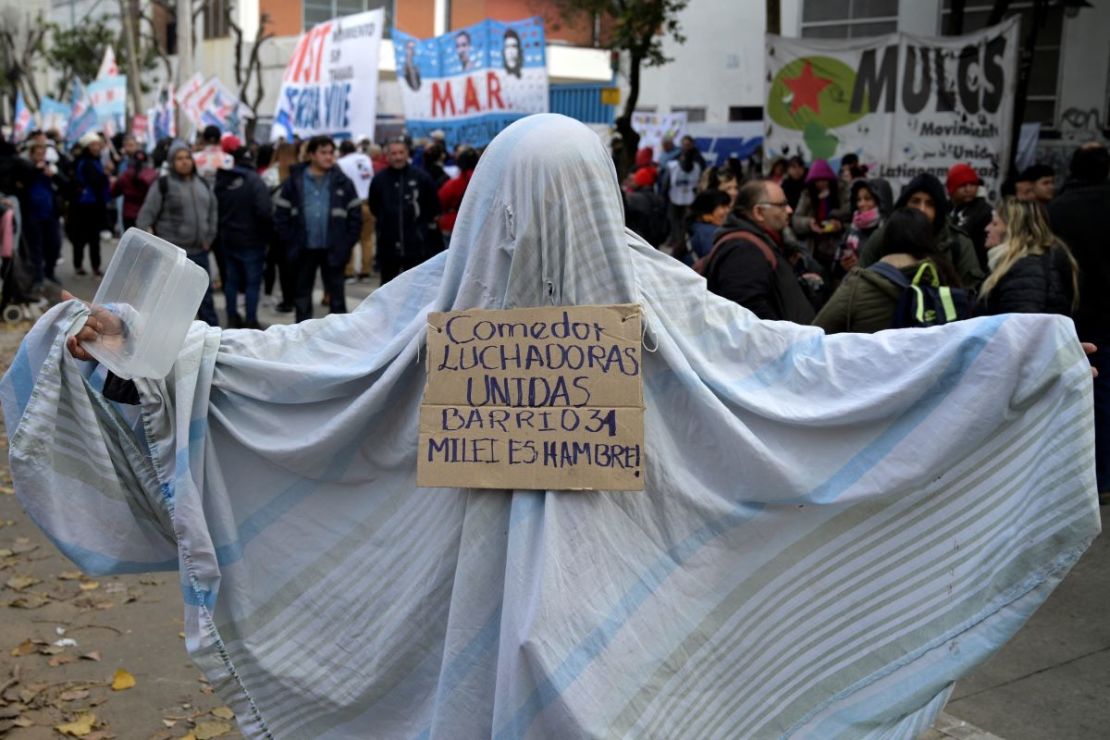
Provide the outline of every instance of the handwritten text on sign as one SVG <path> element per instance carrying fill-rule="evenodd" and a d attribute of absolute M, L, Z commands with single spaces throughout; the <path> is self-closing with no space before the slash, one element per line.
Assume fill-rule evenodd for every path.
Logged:
<path fill-rule="evenodd" d="M 555 307 L 489 311 L 477 310 L 430 314 L 428 334 L 428 382 L 421 408 L 418 482 L 420 486 L 555 490 L 639 490 L 643 488 L 643 407 L 640 306 L 634 305 Z"/>

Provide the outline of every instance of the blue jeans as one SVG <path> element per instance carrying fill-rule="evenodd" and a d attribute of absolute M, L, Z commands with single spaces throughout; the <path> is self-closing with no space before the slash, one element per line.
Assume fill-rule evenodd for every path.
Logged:
<path fill-rule="evenodd" d="M 265 249 L 261 249 L 244 252 L 230 252 L 225 255 L 224 291 L 229 327 L 236 327 L 241 323 L 238 311 L 238 295 L 242 292 L 245 296 L 245 317 L 248 325 L 257 323 L 257 309 L 265 264 Z"/>
<path fill-rule="evenodd" d="M 196 317 L 212 326 L 219 327 L 219 320 L 215 309 L 214 304 L 211 286 L 211 279 L 209 283 Z M 209 270 L 209 252 L 188 253 L 188 258 L 204 269 L 206 274 L 210 275 Z"/>

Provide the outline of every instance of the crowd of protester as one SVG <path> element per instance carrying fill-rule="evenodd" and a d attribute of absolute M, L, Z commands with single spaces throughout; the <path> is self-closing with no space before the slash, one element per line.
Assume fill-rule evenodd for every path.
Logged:
<path fill-rule="evenodd" d="M 966 162 L 952 165 L 944 182 L 929 173 L 916 176 L 895 196 L 889 182 L 871 176 L 853 153 L 834 163 L 795 156 L 745 166 L 734 157 L 711 166 L 689 136 L 638 151 L 623 184 L 627 225 L 649 242 L 705 276 L 710 291 L 746 307 L 761 318 L 819 325 L 827 332 L 869 332 L 1013 312 L 1051 312 L 1074 318 L 1080 338 L 1100 346 L 1096 366 L 1110 351 L 1110 261 L 1099 219 L 1110 207 L 1110 154 L 1097 142 L 1077 148 L 1059 190 L 1055 171 L 1041 163 L 1018 173 L 991 204 L 977 172 Z M 104 233 L 136 226 L 184 248 L 190 258 L 213 274 L 212 289 L 224 291 L 227 327 L 257 328 L 261 300 L 301 321 L 312 317 L 318 273 L 329 312 L 346 312 L 344 284 L 378 275 L 382 285 L 446 248 L 480 151 L 463 145 L 450 152 L 440 136 L 414 146 L 402 136 L 380 146 L 368 140 L 336 142 L 326 136 L 272 144 L 247 144 L 210 126 L 195 147 L 169 140 L 156 143 L 149 157 L 133 138 L 88 134 L 68 152 L 55 132 L 32 132 L 20 153 L 5 141 L 0 156 L 0 191 L 18 205 L 0 224 L 19 231 L 27 247 L 32 295 L 47 281 L 56 283 L 65 233 L 76 275 L 102 275 L 100 243 Z M 1110 490 L 1106 446 L 1110 440 L 1110 372 L 1096 384 L 1100 492 Z M 197 316 L 212 325 L 220 324 L 210 289 Z"/>
<path fill-rule="evenodd" d="M 708 290 L 746 307 L 761 318 L 815 324 L 831 334 L 929 326 L 972 317 L 1024 312 L 1060 314 L 1074 319 L 1079 339 L 1097 345 L 1096 367 L 1110 355 L 1110 252 L 1099 220 L 1110 208 L 1110 153 L 1097 141 L 1078 147 L 1059 190 L 1055 171 L 1045 164 L 1030 166 L 1004 185 L 992 204 L 977 172 L 967 162 L 952 165 L 945 180 L 923 173 L 904 185 L 895 201 L 890 183 L 871 176 L 855 155 L 845 155 L 835 168 L 822 158 L 808 163 L 800 156 L 772 160 L 764 173 L 738 174 L 733 166 L 707 167 L 695 191 L 689 193 L 683 173 L 697 172 L 704 162 L 688 136 L 676 153 L 666 146 L 657 161 L 651 149 L 642 150 L 624 183 L 627 225 L 655 246 L 672 254 L 706 277 Z M 1098 488 L 1110 498 L 1110 372 L 1095 379 Z M 660 172 L 671 174 L 671 184 L 658 185 Z"/>
<path fill-rule="evenodd" d="M 136 226 L 183 248 L 190 259 L 213 275 L 211 286 L 203 300 L 197 318 L 220 326 L 212 291 L 221 289 L 226 300 L 226 327 L 263 328 L 257 316 L 260 304 L 267 300 L 278 313 L 294 313 L 297 322 L 310 318 L 318 273 L 324 290 L 322 303 L 331 312 L 346 312 L 344 284 L 378 276 L 383 284 L 446 248 L 455 219 L 480 152 L 463 145 L 450 154 L 440 135 L 413 151 L 412 142 L 400 136 L 381 146 L 368 140 L 336 142 L 327 136 L 270 144 L 248 143 L 209 125 L 194 146 L 170 138 L 156 143 L 148 154 L 131 135 L 108 138 L 92 131 L 67 150 L 57 132 L 32 131 L 20 150 L 5 140 L 0 158 L 0 214 L 6 213 L 8 228 L 25 246 L 30 277 L 22 291 L 6 282 L 4 303 L 38 298 L 46 281 L 61 286 L 54 268 L 64 259 L 62 233 L 69 240 L 75 275 L 102 277 L 101 240 Z"/>

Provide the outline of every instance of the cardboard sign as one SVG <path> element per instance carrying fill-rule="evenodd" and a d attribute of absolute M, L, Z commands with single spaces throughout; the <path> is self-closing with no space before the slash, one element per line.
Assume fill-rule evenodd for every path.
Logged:
<path fill-rule="evenodd" d="M 428 380 L 421 409 L 417 481 L 419 486 L 551 490 L 643 490 L 644 465 L 643 401 L 640 306 L 634 305 L 529 308 L 497 311 L 476 310 L 429 314 L 428 323 Z"/>

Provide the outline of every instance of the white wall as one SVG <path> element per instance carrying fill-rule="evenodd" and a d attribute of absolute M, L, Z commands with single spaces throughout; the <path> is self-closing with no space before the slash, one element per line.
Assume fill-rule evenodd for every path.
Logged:
<path fill-rule="evenodd" d="M 1093 8 L 1081 9 L 1074 18 L 1065 18 L 1063 30 L 1061 64 L 1056 126 L 1065 138 L 1084 141 L 1095 136 L 1097 129 L 1110 127 L 1110 111 L 1106 110 L 1110 91 L 1110 46 L 1107 42 L 1107 31 L 1110 27 L 1110 3 L 1096 3 Z M 1088 115 L 1091 110 L 1097 111 L 1097 117 Z"/>
<path fill-rule="evenodd" d="M 763 96 L 763 68 L 765 17 L 764 0 L 734 0 L 730 2 L 691 2 L 680 17 L 682 32 L 687 38 L 686 44 L 680 45 L 668 38 L 664 44 L 664 53 L 674 60 L 663 67 L 642 67 L 640 96 L 637 107 L 668 111 L 673 107 L 706 107 L 706 122 L 727 122 L 729 106 L 761 106 Z M 624 96 L 628 90 L 626 78 L 621 80 Z"/>

